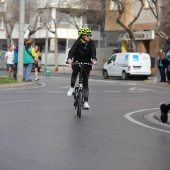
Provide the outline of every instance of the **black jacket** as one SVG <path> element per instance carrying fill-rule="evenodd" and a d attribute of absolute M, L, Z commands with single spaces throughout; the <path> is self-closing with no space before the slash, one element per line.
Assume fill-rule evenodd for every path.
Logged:
<path fill-rule="evenodd" d="M 170 37 L 169 37 L 163 46 L 163 50 L 166 54 L 170 49 Z"/>
<path fill-rule="evenodd" d="M 93 40 L 88 41 L 90 42 L 84 43 L 82 42 L 80 38 L 78 38 L 74 43 L 72 47 L 69 51 L 68 55 L 68 59 L 73 59 L 73 61 L 86 62 L 91 62 L 92 58 L 93 59 L 97 60 L 96 55 L 96 49 L 95 44 Z"/>

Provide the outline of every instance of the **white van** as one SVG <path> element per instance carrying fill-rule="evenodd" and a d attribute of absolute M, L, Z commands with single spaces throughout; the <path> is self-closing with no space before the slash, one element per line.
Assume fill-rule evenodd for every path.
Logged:
<path fill-rule="evenodd" d="M 133 53 L 129 52 L 131 53 L 116 53 L 112 55 L 104 65 L 103 68 L 103 75 L 105 79 L 107 79 L 111 76 L 115 76 L 122 77 L 123 81 L 124 80 L 131 76 L 142 76 L 147 79 L 151 74 L 151 60 L 149 54 L 145 53 Z"/>

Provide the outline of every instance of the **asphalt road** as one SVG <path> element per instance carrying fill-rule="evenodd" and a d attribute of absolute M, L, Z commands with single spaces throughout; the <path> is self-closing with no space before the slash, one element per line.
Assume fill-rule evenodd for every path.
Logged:
<path fill-rule="evenodd" d="M 145 117 L 148 113 L 157 111 L 161 101 L 169 102 L 169 87 L 150 86 L 145 84 L 139 80 L 124 81 L 115 79 L 104 80 L 99 76 L 92 76 L 89 82 L 90 90 L 90 94 L 89 103 L 91 107 L 89 111 L 83 111 L 81 119 L 77 118 L 73 105 L 73 98 L 65 96 L 70 84 L 70 74 L 54 74 L 47 78 L 42 74 L 40 77 L 40 86 L 27 87 L 14 89 L 8 89 L 0 90 L 0 157 L 0 170 L 161 170 L 170 170 L 170 164 L 169 158 L 170 152 L 170 130 L 169 126 L 163 126 L 147 120 Z"/>

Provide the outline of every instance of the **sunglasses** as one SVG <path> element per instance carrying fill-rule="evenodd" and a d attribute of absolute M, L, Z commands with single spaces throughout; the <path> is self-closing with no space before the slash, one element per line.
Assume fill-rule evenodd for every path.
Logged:
<path fill-rule="evenodd" d="M 92 36 L 92 34 L 88 34 L 85 36 L 90 37 Z"/>

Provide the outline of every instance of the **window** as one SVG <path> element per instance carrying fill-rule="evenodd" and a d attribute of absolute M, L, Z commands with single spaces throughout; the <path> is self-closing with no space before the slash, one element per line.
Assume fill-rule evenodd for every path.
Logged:
<path fill-rule="evenodd" d="M 153 4 L 152 0 L 145 0 L 145 6 L 143 7 L 148 8 L 153 7 L 154 4 Z"/>
<path fill-rule="evenodd" d="M 114 56 L 113 56 L 109 59 L 107 63 L 109 64 L 115 62 L 116 56 L 115 54 Z"/>
<path fill-rule="evenodd" d="M 117 11 L 118 9 L 118 4 L 115 2 L 111 0 L 110 1 L 110 10 L 113 11 Z M 120 1 L 122 0 L 118 0 Z"/>
<path fill-rule="evenodd" d="M 61 53 L 65 53 L 66 47 L 66 39 L 58 39 L 58 52 Z"/>
<path fill-rule="evenodd" d="M 5 2 L 5 0 L 0 0 L 0 2 Z"/>
<path fill-rule="evenodd" d="M 4 29 L 4 18 L 2 16 L 0 19 L 0 29 Z"/>

